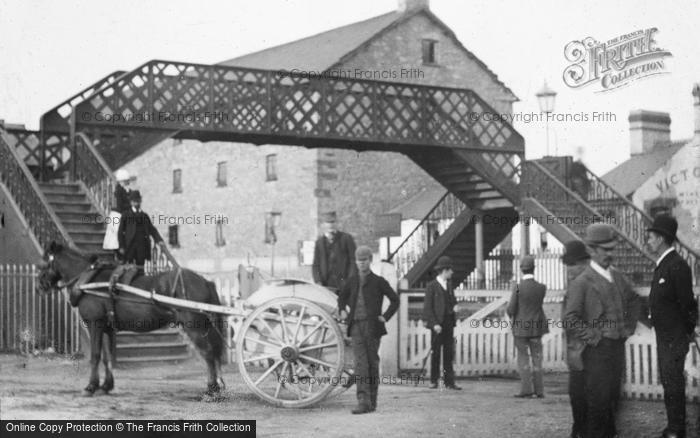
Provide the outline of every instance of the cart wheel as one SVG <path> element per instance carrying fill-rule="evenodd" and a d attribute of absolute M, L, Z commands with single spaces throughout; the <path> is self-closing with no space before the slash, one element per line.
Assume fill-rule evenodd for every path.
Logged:
<path fill-rule="evenodd" d="M 351 343 L 351 338 L 345 336 L 345 357 L 344 366 L 338 383 L 330 394 L 330 397 L 337 397 L 353 386 L 354 382 L 355 369 L 354 356 Z M 339 322 L 339 327 L 344 336 L 347 331 L 347 326 L 344 322 Z"/>
<path fill-rule="evenodd" d="M 299 298 L 278 298 L 269 301 L 254 310 L 245 320 L 239 332 L 236 344 L 236 353 L 239 370 L 248 387 L 261 398 L 278 406 L 298 408 L 312 406 L 326 397 L 340 382 L 345 363 L 345 342 L 338 325 L 328 312 L 315 303 Z"/>

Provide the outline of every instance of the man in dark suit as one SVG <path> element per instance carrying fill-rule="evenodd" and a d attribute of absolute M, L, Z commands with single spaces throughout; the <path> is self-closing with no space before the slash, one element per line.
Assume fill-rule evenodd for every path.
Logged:
<path fill-rule="evenodd" d="M 572 431 L 569 438 L 581 438 L 585 437 L 586 411 L 585 379 L 583 368 L 582 353 L 586 343 L 571 331 L 565 330 L 566 336 L 567 352 L 566 359 L 569 372 L 569 381 L 568 390 L 573 419 Z M 579 240 L 573 240 L 564 243 L 564 253 L 561 258 L 563 263 L 566 267 L 567 277 L 567 285 L 571 285 L 572 281 L 580 275 L 590 263 L 590 257 L 583 242 Z M 567 297 L 571 294 L 568 288 L 562 306 L 562 316 L 566 307 Z"/>
<path fill-rule="evenodd" d="M 338 230 L 336 212 L 327 212 L 322 217 L 322 226 L 323 235 L 316 240 L 312 268 L 314 282 L 329 288 L 338 293 L 344 283 L 355 271 L 354 259 L 356 245 L 351 235 Z"/>
<path fill-rule="evenodd" d="M 119 252 L 122 258 L 125 263 L 134 263 L 139 266 L 143 266 L 145 260 L 150 260 L 151 256 L 151 248 L 149 236 L 153 238 L 156 243 L 163 246 L 164 242 L 157 230 L 153 225 L 148 215 L 141 210 L 141 194 L 137 189 L 129 193 L 131 208 L 123 212 L 119 226 L 118 236 L 119 240 Z"/>
<path fill-rule="evenodd" d="M 426 287 L 423 312 L 423 321 L 431 330 L 431 389 L 437 388 L 441 370 L 440 363 L 441 349 L 443 357 L 444 377 L 445 387 L 449 389 L 460 390 L 459 386 L 455 385 L 453 365 L 454 349 L 454 328 L 456 324 L 456 316 L 455 311 L 456 301 L 450 281 L 454 271 L 451 259 L 447 256 L 441 256 L 433 269 L 438 275 Z"/>
<path fill-rule="evenodd" d="M 338 307 L 341 319 L 346 319 L 348 327 L 348 335 L 352 337 L 352 344 L 355 363 L 355 381 L 357 388 L 358 406 L 352 410 L 352 414 L 362 414 L 375 411 L 377 406 L 377 397 L 379 378 L 379 357 L 378 353 L 381 337 L 387 333 L 384 323 L 392 317 L 398 308 L 399 302 L 398 296 L 385 279 L 373 273 L 370 269 L 372 253 L 369 247 L 361 246 L 354 252 L 358 271 L 344 283 L 338 298 Z M 386 311 L 382 314 L 383 297 L 389 298 L 390 304 Z M 345 309 L 349 306 L 349 312 Z"/>
<path fill-rule="evenodd" d="M 518 398 L 544 397 L 542 361 L 542 344 L 541 337 L 548 332 L 547 320 L 542 305 L 546 291 L 546 286 L 534 280 L 535 259 L 527 254 L 520 259 L 520 268 L 523 274 L 522 281 L 514 286 L 507 309 L 507 313 L 511 319 L 515 345 L 517 350 L 517 361 L 521 382 L 520 392 L 514 396 Z"/>
<path fill-rule="evenodd" d="M 667 426 L 662 433 L 662 437 L 678 437 L 682 438 L 686 436 L 686 403 L 684 370 L 685 360 L 698 318 L 698 305 L 693 295 L 691 269 L 684 259 L 673 248 L 678 226 L 677 222 L 673 217 L 666 215 L 658 215 L 648 230 L 647 243 L 652 253 L 658 257 L 655 268 L 649 297 L 651 321 L 656 333 L 657 353 L 661 382 L 664 389 L 664 399 L 667 415 Z"/>
<path fill-rule="evenodd" d="M 620 395 L 625 359 L 625 341 L 635 330 L 640 311 L 640 300 L 621 273 L 612 267 L 613 253 L 617 240 L 617 233 L 610 225 L 598 223 L 587 226 L 585 242 L 592 261 L 581 274 L 570 283 L 568 290 L 564 318 L 564 322 L 567 332 L 587 343 L 582 355 L 586 393 L 586 438 L 607 438 L 616 436 L 615 417 Z"/>

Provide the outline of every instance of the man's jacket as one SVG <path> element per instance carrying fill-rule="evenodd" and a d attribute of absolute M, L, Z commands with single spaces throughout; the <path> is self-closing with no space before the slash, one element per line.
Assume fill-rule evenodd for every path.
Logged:
<path fill-rule="evenodd" d="M 687 341 L 687 336 L 692 334 L 696 325 L 698 317 L 698 305 L 693 295 L 691 270 L 683 258 L 674 250 L 665 256 L 654 272 L 649 298 L 649 303 L 652 323 L 655 329 L 657 337 L 668 341 L 677 340 Z"/>
<path fill-rule="evenodd" d="M 358 294 L 361 286 L 366 310 L 367 319 L 371 324 L 371 332 L 373 336 L 379 338 L 387 333 L 385 326 L 378 318 L 381 314 L 387 322 L 392 317 L 397 310 L 399 305 L 399 300 L 398 296 L 385 279 L 371 272 L 365 277 L 365 282 L 360 286 L 360 280 L 358 275 L 352 275 L 341 289 L 338 298 L 338 310 L 344 310 L 348 305 L 350 308 L 348 319 L 347 333 L 350 337 L 351 330 L 354 320 Z M 383 297 L 389 298 L 390 304 L 386 311 L 382 314 Z"/>

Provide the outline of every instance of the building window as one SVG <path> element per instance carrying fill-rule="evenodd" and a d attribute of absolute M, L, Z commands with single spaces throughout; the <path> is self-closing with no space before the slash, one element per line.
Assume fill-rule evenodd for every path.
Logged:
<path fill-rule="evenodd" d="M 278 179 L 277 174 L 277 154 L 270 154 L 266 156 L 266 181 L 275 181 Z"/>
<path fill-rule="evenodd" d="M 222 187 L 227 186 L 227 163 L 225 162 L 219 162 L 217 165 L 217 187 Z"/>
<path fill-rule="evenodd" d="M 227 244 L 226 243 L 223 232 L 223 227 L 224 221 L 220 218 L 216 220 L 216 240 L 215 245 L 218 247 L 224 246 Z"/>
<path fill-rule="evenodd" d="M 173 172 L 173 193 L 181 193 L 182 191 L 182 183 L 181 179 L 182 175 L 182 170 L 180 169 L 175 169 Z"/>
<path fill-rule="evenodd" d="M 180 247 L 179 240 L 179 226 L 177 225 L 172 225 L 168 227 L 168 240 L 169 246 L 174 248 L 178 248 Z"/>
<path fill-rule="evenodd" d="M 265 243 L 271 244 L 275 244 L 278 239 L 277 234 L 277 230 L 280 224 L 281 218 L 281 212 L 270 212 L 266 213 L 265 220 Z"/>
<path fill-rule="evenodd" d="M 436 53 L 437 41 L 433 40 L 425 39 L 422 42 L 422 58 L 423 64 L 437 64 Z"/>

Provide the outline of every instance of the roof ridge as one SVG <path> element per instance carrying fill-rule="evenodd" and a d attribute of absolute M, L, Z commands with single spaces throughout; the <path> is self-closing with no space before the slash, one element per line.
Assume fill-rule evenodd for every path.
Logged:
<path fill-rule="evenodd" d="M 355 26 L 359 24 L 366 23 L 373 20 L 377 20 L 381 18 L 385 18 L 390 15 L 395 14 L 399 18 L 402 14 L 398 13 L 395 11 L 391 11 L 386 13 L 363 20 L 351 23 L 323 31 L 304 37 L 284 43 L 262 49 L 263 50 L 257 50 L 250 52 L 219 62 L 218 64 L 228 63 L 251 55 L 263 53 L 272 50 L 277 50 L 287 45 L 297 44 L 303 41 L 319 37 L 325 34 L 338 31 L 351 26 Z M 343 53 L 340 58 L 345 55 Z"/>

